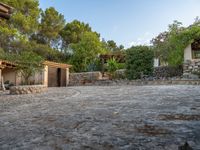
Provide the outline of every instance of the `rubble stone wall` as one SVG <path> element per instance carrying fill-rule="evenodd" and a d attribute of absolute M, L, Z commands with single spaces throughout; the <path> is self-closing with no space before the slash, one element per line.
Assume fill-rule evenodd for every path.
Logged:
<path fill-rule="evenodd" d="M 178 77 L 182 76 L 183 72 L 183 67 L 181 66 L 176 67 L 166 66 L 162 66 L 160 67 L 155 67 L 154 70 L 154 77 L 158 78 L 169 77 Z"/>
<path fill-rule="evenodd" d="M 29 94 L 41 93 L 46 91 L 47 89 L 48 88 L 44 85 L 28 85 L 26 86 L 14 86 L 10 88 L 10 94 L 14 95 Z"/>
<path fill-rule="evenodd" d="M 184 62 L 184 73 L 191 73 L 196 72 L 200 72 L 200 60 L 188 60 Z"/>
<path fill-rule="evenodd" d="M 70 73 L 69 78 L 69 85 L 73 86 L 84 85 L 89 83 L 93 83 L 98 80 L 102 79 L 102 75 L 101 72 L 87 72 L 83 73 Z"/>
<path fill-rule="evenodd" d="M 89 83 L 85 83 L 84 85 L 81 86 L 129 86 L 129 85 L 134 86 L 140 86 L 153 85 L 157 86 L 155 85 L 200 85 L 200 80 L 189 80 L 177 79 L 175 80 L 156 80 L 152 81 L 144 80 L 135 80 L 131 81 L 127 80 L 97 80 L 93 82 Z M 72 85 L 70 86 L 74 86 L 76 85 Z M 78 85 L 80 86 L 82 85 Z"/>

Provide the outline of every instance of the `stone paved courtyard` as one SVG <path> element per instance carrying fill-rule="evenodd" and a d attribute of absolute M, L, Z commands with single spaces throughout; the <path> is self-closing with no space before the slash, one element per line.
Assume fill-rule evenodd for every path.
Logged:
<path fill-rule="evenodd" d="M 128 86 L 94 87 L 49 88 L 48 92 L 42 94 L 32 95 L 22 95 L 18 96 L 12 95 L 7 95 L 7 93 L 0 93 L 0 150 L 18 149 L 51 150 L 58 150 L 62 149 L 67 150 L 76 149 L 99 150 L 103 149 L 108 150 L 112 149 L 131 150 L 175 150 L 186 141 L 195 149 L 200 149 L 200 86 Z"/>

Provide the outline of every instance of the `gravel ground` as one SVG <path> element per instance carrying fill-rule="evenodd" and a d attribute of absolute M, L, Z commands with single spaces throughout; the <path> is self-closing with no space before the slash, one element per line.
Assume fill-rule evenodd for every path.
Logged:
<path fill-rule="evenodd" d="M 59 150 L 61 149 L 66 150 L 86 150 L 108 150 L 112 149 L 121 150 L 178 150 L 178 146 L 182 145 L 187 141 L 192 148 L 196 150 L 200 149 L 200 86 L 127 86 L 95 87 L 90 87 L 49 88 L 47 93 L 32 95 L 22 95 L 18 96 L 0 92 L 0 150 L 7 150 L 13 149 L 26 150 Z"/>

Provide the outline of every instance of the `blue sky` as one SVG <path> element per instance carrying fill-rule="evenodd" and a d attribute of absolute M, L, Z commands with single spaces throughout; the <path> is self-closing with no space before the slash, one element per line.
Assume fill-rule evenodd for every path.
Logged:
<path fill-rule="evenodd" d="M 122 43 L 125 47 L 129 47 L 132 45 L 144 44 L 148 44 L 150 40 L 161 32 L 167 30 L 168 24 L 172 23 L 174 19 L 180 21 L 186 26 L 194 22 L 195 17 L 200 16 L 200 0 L 40 0 L 40 7 L 44 9 L 51 6 L 55 7 L 58 11 L 64 15 L 67 22 L 70 22 L 75 19 L 89 23 L 93 30 L 101 34 L 101 37 L 107 40 L 112 40 L 116 41 L 118 45 Z"/>

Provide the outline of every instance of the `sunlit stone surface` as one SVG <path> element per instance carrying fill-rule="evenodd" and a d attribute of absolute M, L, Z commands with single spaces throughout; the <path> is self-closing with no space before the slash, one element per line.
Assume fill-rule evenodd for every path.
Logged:
<path fill-rule="evenodd" d="M 165 150 L 163 149 L 175 150 L 186 142 L 194 149 L 200 149 L 200 86 L 174 86 L 116 86 L 98 87 L 94 86 L 88 87 L 54 88 L 50 88 L 46 93 L 31 95 L 7 95 L 7 93 L 0 93 L 0 149 L 45 149 L 43 150 L 63 149 L 67 150 L 74 149 L 120 149 L 124 150 L 131 149 Z"/>

